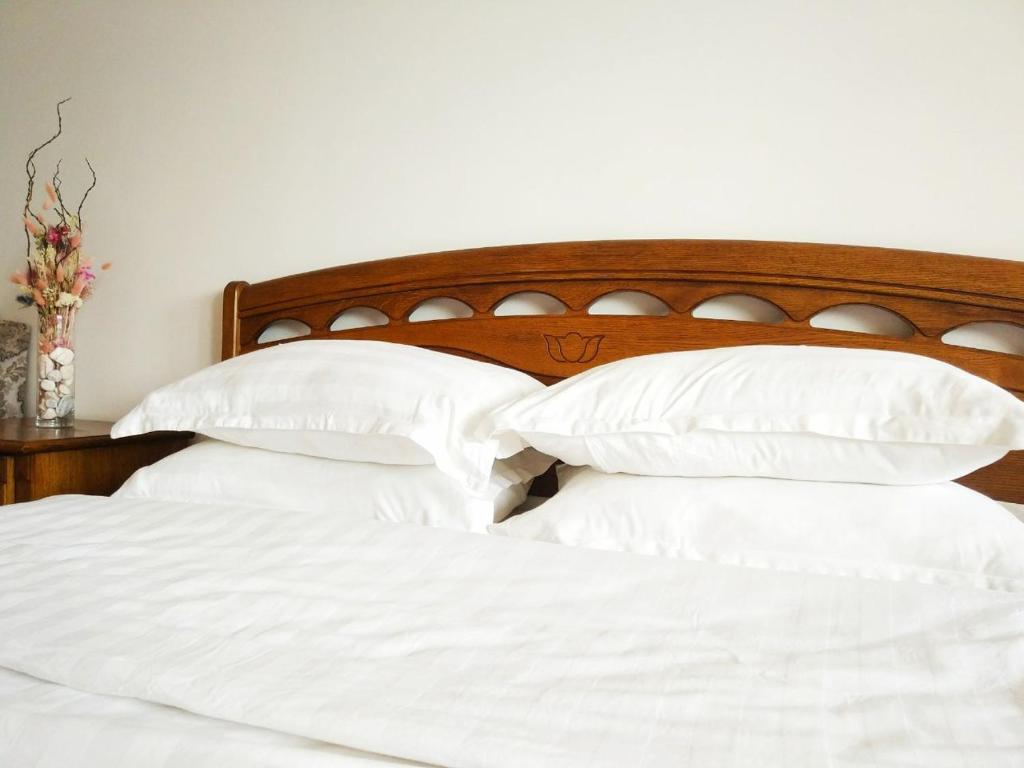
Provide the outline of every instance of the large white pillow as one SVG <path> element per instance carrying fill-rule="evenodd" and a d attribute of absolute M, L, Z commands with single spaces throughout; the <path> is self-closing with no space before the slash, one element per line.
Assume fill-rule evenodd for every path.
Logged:
<path fill-rule="evenodd" d="M 1024 404 L 1002 388 L 946 363 L 921 356 L 896 352 L 799 346 L 749 346 L 633 357 L 594 368 L 508 405 L 495 415 L 489 426 L 503 440 L 502 452 L 513 452 L 525 443 L 574 465 L 589 465 L 608 472 L 674 476 L 738 476 L 901 484 L 933 483 L 954 479 L 1000 459 L 1010 449 L 1024 448 Z"/>
<path fill-rule="evenodd" d="M 560 491 L 540 506 L 488 528 L 493 534 L 592 548 L 614 550 L 771 569 L 1017 591 L 1024 591 L 1024 524 L 994 500 L 954 483 L 913 486 L 892 486 L 799 481 L 756 478 L 701 478 L 645 477 L 563 466 L 559 468 Z"/>
<path fill-rule="evenodd" d="M 482 419 L 495 409 L 544 387 L 530 376 L 512 369 L 411 346 L 373 341 L 343 340 L 310 340 L 284 344 L 232 358 L 152 392 L 112 428 L 114 438 L 159 430 L 186 430 L 247 446 L 342 460 L 399 464 L 434 464 L 473 492 L 488 494 L 496 441 L 476 435 Z"/>
<path fill-rule="evenodd" d="M 472 495 L 433 465 L 407 466 L 334 460 L 258 449 L 211 440 L 201 442 L 136 471 L 113 496 L 124 498 L 145 498 L 178 502 L 239 505 L 286 510 L 326 511 L 351 520 L 376 519 L 484 532 L 488 524 L 505 517 L 527 497 L 526 483 L 513 483 L 496 490 L 491 500 Z"/>

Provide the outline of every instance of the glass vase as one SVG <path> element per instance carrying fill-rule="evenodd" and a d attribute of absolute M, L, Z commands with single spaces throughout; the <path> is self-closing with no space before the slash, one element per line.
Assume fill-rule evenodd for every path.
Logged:
<path fill-rule="evenodd" d="M 38 385 L 37 392 L 36 426 L 46 428 L 68 428 L 74 426 L 75 387 L 75 354 L 73 340 L 74 323 L 76 310 L 70 308 L 59 311 L 40 315 L 37 356 Z"/>

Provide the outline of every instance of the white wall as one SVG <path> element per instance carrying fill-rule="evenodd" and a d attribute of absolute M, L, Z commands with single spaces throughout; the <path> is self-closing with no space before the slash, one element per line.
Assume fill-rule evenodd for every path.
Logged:
<path fill-rule="evenodd" d="M 220 289 L 230 279 L 256 280 L 347 262 L 410 253 L 490 244 L 617 237 L 736 237 L 873 244 L 1024 259 L 1024 3 L 1019 0 L 770 0 L 720 2 L 689 0 L 376 0 L 93 2 L 0 1 L 0 268 L 13 272 L 24 253 L 20 221 L 25 153 L 52 129 L 54 102 L 71 94 L 62 146 L 68 190 L 83 181 L 79 160 L 87 153 L 101 178 L 86 211 L 86 250 L 115 264 L 79 320 L 79 416 L 116 417 L 148 390 L 216 359 Z M 13 293 L 0 301 L 0 316 L 31 318 L 13 307 Z"/>

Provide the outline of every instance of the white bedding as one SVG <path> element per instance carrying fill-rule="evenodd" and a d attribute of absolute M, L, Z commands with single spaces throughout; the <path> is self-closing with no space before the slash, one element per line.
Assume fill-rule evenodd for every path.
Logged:
<path fill-rule="evenodd" d="M 1024 505 L 1006 502 L 1002 502 L 1002 505 L 1024 523 Z"/>
<path fill-rule="evenodd" d="M 73 496 L 0 510 L 0 666 L 81 691 L 169 704 L 205 716 L 359 749 L 449 766 L 876 766 L 1022 766 L 1024 757 L 1024 596 L 982 590 L 786 573 L 589 550 L 373 521 L 352 525 L 329 515 Z M 11 708 L 20 698 L 0 695 L 0 765 L 12 764 L 13 739 L 28 732 Z M 56 686 L 27 697 L 47 699 L 74 709 L 77 693 Z M 295 749 L 330 750 L 294 739 Z M 243 741 L 258 732 L 230 727 Z"/>
<path fill-rule="evenodd" d="M 270 730 L 200 716 L 179 709 L 130 698 L 92 694 L 0 668 L 0 765 L 4 768 L 26 768 L 30 766 L 61 768 L 383 768 L 423 764 L 364 752 Z"/>
<path fill-rule="evenodd" d="M 567 545 L 788 571 L 994 589 L 1024 593 L 1024 524 L 996 501 L 956 483 L 909 486 L 811 482 L 764 478 L 683 478 L 604 473 L 590 468 L 562 465 L 558 470 L 559 492 L 540 507 L 489 527 L 491 534 Z"/>

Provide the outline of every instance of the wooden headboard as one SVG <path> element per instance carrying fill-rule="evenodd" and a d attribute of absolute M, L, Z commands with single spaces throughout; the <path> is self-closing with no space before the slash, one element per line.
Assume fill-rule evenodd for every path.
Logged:
<path fill-rule="evenodd" d="M 352 264 L 255 283 L 231 282 L 224 291 L 222 357 L 228 358 L 282 341 L 259 343 L 264 330 L 283 319 L 304 323 L 311 331 L 300 338 L 374 339 L 428 347 L 514 367 L 549 383 L 602 363 L 640 354 L 747 344 L 807 344 L 906 351 L 941 359 L 995 382 L 1024 400 L 1024 356 L 954 346 L 941 341 L 945 332 L 972 322 L 1008 322 L 1024 327 L 1024 263 L 909 250 L 781 242 L 702 240 L 626 240 L 504 246 L 435 253 Z M 897 313 L 912 326 L 912 334 L 905 338 L 815 328 L 809 320 L 824 309 L 849 304 L 869 304 Z M 691 312 L 708 299 L 735 293 L 764 299 L 781 310 L 779 323 L 764 323 L 696 318 Z M 964 483 L 999 499 L 1024 503 L 1024 452 L 1012 452 L 1006 459 L 965 479 Z M 600 297 L 622 290 L 648 293 L 665 303 L 664 316 L 589 315 L 588 308 Z M 527 292 L 545 293 L 565 304 L 564 314 L 496 316 L 493 310 L 511 295 Z M 459 300 L 472 309 L 469 317 L 411 322 L 409 316 L 425 301 L 444 297 Z M 329 330 L 339 315 L 356 308 L 378 310 L 386 324 L 345 330 Z"/>

